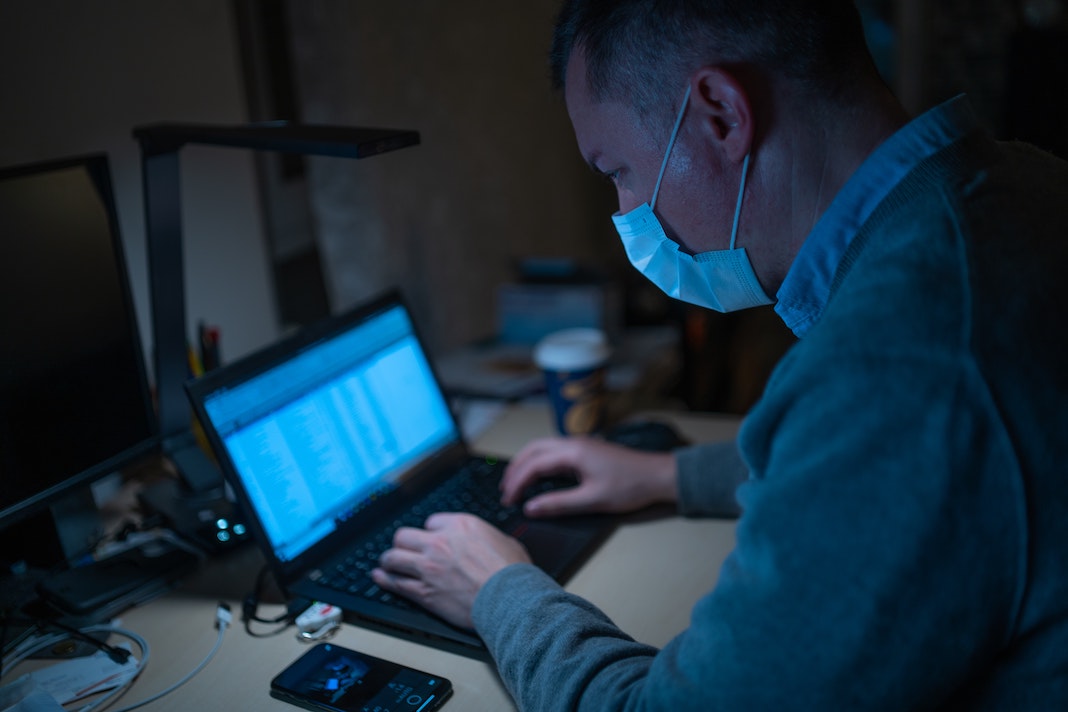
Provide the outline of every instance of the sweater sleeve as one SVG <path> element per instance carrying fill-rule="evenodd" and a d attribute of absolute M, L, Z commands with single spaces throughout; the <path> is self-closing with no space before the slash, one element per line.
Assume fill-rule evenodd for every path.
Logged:
<path fill-rule="evenodd" d="M 993 656 L 1008 634 L 1006 611 L 1013 611 L 1018 591 L 1020 509 L 1007 442 L 973 384 L 961 379 L 958 364 L 920 369 L 905 361 L 833 369 L 833 383 L 808 381 L 803 389 L 749 417 L 739 442 L 755 450 L 754 475 L 738 492 L 745 512 L 738 525 L 736 548 L 723 565 L 716 588 L 694 606 L 689 628 L 659 651 L 631 640 L 590 603 L 570 594 L 530 565 L 516 565 L 497 573 L 480 592 L 473 611 L 476 624 L 521 710 L 728 710 L 901 709 L 940 705 L 965 686 L 976 661 Z M 886 389 L 864 369 L 878 369 L 892 382 L 909 383 L 909 388 Z"/>
<path fill-rule="evenodd" d="M 597 677 L 597 686 L 606 685 L 622 690 L 644 677 L 657 649 L 636 642 L 618 628 L 594 605 L 582 598 L 567 592 L 543 571 L 530 564 L 515 564 L 499 572 L 488 581 L 476 598 L 473 615 L 476 630 L 481 635 L 497 666 L 502 680 L 521 710 L 574 710 L 578 700 L 586 698 L 587 690 Z"/>
<path fill-rule="evenodd" d="M 676 456 L 679 498 L 678 507 L 680 513 L 689 517 L 700 517 L 705 516 L 733 518 L 741 514 L 735 494 L 738 486 L 748 478 L 748 469 L 742 459 L 734 440 L 704 444 L 677 450 Z"/>

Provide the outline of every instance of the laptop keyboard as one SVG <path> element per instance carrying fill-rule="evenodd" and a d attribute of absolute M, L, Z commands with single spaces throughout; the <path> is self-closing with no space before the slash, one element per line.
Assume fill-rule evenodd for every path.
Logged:
<path fill-rule="evenodd" d="M 421 501 L 413 506 L 403 515 L 366 540 L 358 544 L 332 568 L 324 569 L 317 582 L 326 587 L 404 608 L 413 607 L 412 603 L 379 588 L 370 577 L 370 572 L 377 566 L 380 555 L 391 546 L 395 531 L 404 526 L 421 527 L 428 516 L 436 512 L 465 512 L 476 515 L 507 532 L 512 531 L 522 516 L 519 506 L 505 507 L 501 505 L 498 483 L 503 473 L 504 463 L 474 458 L 450 480 L 431 492 Z M 526 492 L 524 499 L 541 492 L 573 485 L 574 478 L 561 477 L 542 480 L 532 489 Z"/>

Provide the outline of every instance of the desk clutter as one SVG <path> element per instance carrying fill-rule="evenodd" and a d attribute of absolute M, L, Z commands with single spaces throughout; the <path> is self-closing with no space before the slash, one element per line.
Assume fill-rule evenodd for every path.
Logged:
<path fill-rule="evenodd" d="M 484 410 L 483 404 L 497 400 L 506 403 L 545 399 L 549 393 L 546 372 L 536 363 L 536 348 L 554 334 L 576 330 L 592 330 L 604 334 L 610 354 L 604 373 L 604 387 L 608 396 L 608 423 L 633 410 L 666 408 L 675 399 L 682 366 L 682 337 L 680 323 L 667 312 L 648 313 L 648 306 L 640 308 L 627 302 L 645 300 L 626 296 L 620 283 L 589 267 L 568 259 L 531 258 L 518 263 L 516 280 L 498 286 L 495 292 L 495 331 L 492 337 L 435 354 L 435 367 L 444 388 L 462 412 Z"/>
<path fill-rule="evenodd" d="M 509 343 L 494 339 L 459 348 L 443 354 L 434 361 L 445 390 L 455 397 L 495 399 L 510 402 L 544 394 L 545 386 L 544 376 L 533 360 L 534 344 Z M 646 380 L 672 381 L 677 364 L 678 329 L 671 325 L 634 327 L 619 332 L 612 343 L 613 352 L 608 364 L 606 385 L 610 392 L 623 393 L 643 388 Z"/>
<path fill-rule="evenodd" d="M 0 211 L 0 226 L 34 238 L 0 243 L 0 261 L 18 280 L 22 297 L 38 306 L 34 318 L 3 321 L 5 337 L 19 344 L 3 403 L 20 416 L 4 422 L 4 487 L 0 495 L 0 533 L 3 542 L 2 643 L 0 709 L 55 709 L 59 704 L 78 703 L 83 712 L 108 706 L 150 673 L 149 661 L 165 670 L 127 710 L 164 697 L 208 670 L 232 622 L 230 604 L 252 588 L 263 550 L 239 546 L 253 534 L 217 476 L 218 442 L 207 443 L 189 415 L 183 386 L 221 371 L 220 330 L 201 322 L 192 341 L 178 330 L 154 332 L 155 381 L 150 383 L 131 295 L 106 157 L 96 155 L 0 170 L 0 200 L 21 210 Z M 656 353 L 676 339 L 669 331 L 639 333 L 622 328 L 617 293 L 609 283 L 547 274 L 543 263 L 538 281 L 503 286 L 500 292 L 502 349 L 482 363 L 506 378 L 486 389 L 486 373 L 475 373 L 475 388 L 506 396 L 537 394 L 544 381 L 530 359 L 533 343 L 547 331 L 566 326 L 591 327 L 610 335 L 614 357 L 608 372 L 609 388 L 627 390 Z M 335 607 L 327 612 L 290 591 L 281 613 L 261 617 L 257 607 L 239 606 L 251 642 L 283 633 L 291 641 L 344 635 Z M 398 380 L 376 381 L 371 367 L 359 363 L 348 392 L 359 402 L 371 401 L 376 383 L 393 408 L 389 435 L 363 449 L 367 460 L 381 459 L 382 472 L 400 478 L 412 474 L 389 459 L 388 443 L 399 443 L 416 428 L 410 402 L 388 397 Z M 388 348 L 382 363 L 426 366 L 428 384 L 434 380 L 429 364 L 399 330 L 404 321 L 397 312 L 374 344 Z M 107 481 L 118 472 L 136 489 L 118 509 L 120 521 L 104 536 L 105 506 L 89 497 L 90 487 Z M 56 269 L 54 256 L 76 242 L 100 269 Z M 528 524 L 525 531 L 545 535 L 529 549 L 560 553 L 562 527 Z M 443 443 L 446 430 L 460 439 L 443 395 L 427 443 Z M 87 206 L 83 216 L 47 209 L 57 204 Z M 101 341 L 76 338 L 88 323 L 97 326 Z M 183 607 L 183 614 L 159 624 L 154 613 Z M 333 366 L 326 361 L 305 371 L 313 381 Z M 259 408 L 273 396 L 259 391 L 247 399 Z M 358 340 L 345 343 L 334 356 L 363 348 Z M 293 383 L 290 372 L 274 384 L 278 393 Z M 139 469 L 146 459 L 156 461 L 155 477 Z M 295 518 L 293 506 L 278 519 L 285 524 Z M 359 497 L 384 498 L 387 492 L 376 489 Z M 86 295 L 116 295 L 94 304 Z M 329 506 L 321 523 L 339 518 Z M 313 442 L 301 455 L 314 460 Z M 298 500 L 299 484 L 286 494 Z M 499 410 L 482 426 L 492 428 Z"/>
<path fill-rule="evenodd" d="M 300 658 L 313 642 L 329 637 L 330 643 L 456 682 L 451 706 L 476 712 L 512 709 L 511 702 L 487 663 L 357 625 L 350 619 L 338 627 L 332 613 L 305 600 L 286 600 L 278 592 L 257 551 L 251 547 L 208 559 L 167 593 L 122 612 L 121 617 L 89 626 L 85 632 L 110 648 L 76 641 L 57 628 L 38 629 L 37 638 L 5 651 L 0 699 L 47 703 L 48 690 L 65 699 L 83 694 L 77 708 L 119 710 L 166 692 L 149 710 L 228 709 L 289 709 L 269 696 L 271 679 Z M 711 541 L 717 547 L 716 557 L 725 557 L 731 545 L 732 524 L 671 518 L 621 527 L 586 566 L 574 592 L 608 605 L 610 613 L 642 638 L 660 646 L 687 624 L 689 606 L 710 584 L 676 561 L 687 557 L 651 557 L 647 550 L 685 550 L 700 545 L 704 556 Z M 728 437 L 737 425 L 734 420 L 683 418 L 678 422 L 659 412 L 606 431 L 605 437 L 635 447 L 662 448 L 683 440 Z M 552 421 L 544 404 L 504 406 L 475 444 L 480 450 L 506 455 L 525 441 L 550 431 Z M 617 597 L 635 555 L 655 570 L 651 579 L 678 577 L 671 592 L 681 597 L 669 610 L 653 616 L 633 596 Z M 55 645 L 75 654 L 55 659 Z M 245 591 L 255 591 L 255 601 L 241 601 Z M 26 677 L 42 670 L 41 683 Z M 243 622 L 247 631 L 227 632 Z M 31 651 L 47 640 L 47 647 L 35 654 Z M 234 613 L 217 603 L 221 597 Z M 709 532 L 708 536 L 694 534 L 696 529 Z"/>

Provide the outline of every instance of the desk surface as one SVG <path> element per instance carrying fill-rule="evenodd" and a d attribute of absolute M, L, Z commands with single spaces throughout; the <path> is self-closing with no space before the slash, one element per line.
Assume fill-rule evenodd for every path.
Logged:
<path fill-rule="evenodd" d="M 145 709 L 185 711 L 192 710 L 297 709 L 268 695 L 270 679 L 307 650 L 307 645 L 296 640 L 292 627 L 273 637 L 255 638 L 246 634 L 239 622 L 240 598 L 252 587 L 261 559 L 252 546 L 237 556 L 211 562 L 195 580 L 146 606 L 129 610 L 121 618 L 121 625 L 145 637 L 152 649 L 147 671 L 117 705 L 132 704 L 179 680 L 207 654 L 215 642 L 214 615 L 218 600 L 228 600 L 235 614 L 235 626 L 228 631 L 218 656 L 189 683 Z M 670 516 L 631 522 L 621 526 L 567 584 L 567 589 L 592 601 L 608 614 L 620 627 L 639 640 L 660 647 L 688 625 L 692 604 L 713 587 L 720 565 L 734 545 L 734 522 L 713 520 L 691 520 Z M 454 686 L 454 697 L 445 709 L 467 712 L 497 712 L 515 708 L 491 664 L 431 648 L 347 624 L 330 642 L 449 678 Z M 548 412 L 541 408 L 516 406 L 477 439 L 473 447 L 482 452 L 506 457 L 531 438 L 551 432 Z M 695 441 L 732 438 L 738 424 L 734 417 L 663 414 Z M 271 617 L 281 611 L 281 606 L 261 606 L 260 616 Z M 659 605 L 653 608 L 646 604 L 653 596 L 642 588 L 655 586 Z M 635 576 L 636 562 L 641 562 L 640 575 Z"/>

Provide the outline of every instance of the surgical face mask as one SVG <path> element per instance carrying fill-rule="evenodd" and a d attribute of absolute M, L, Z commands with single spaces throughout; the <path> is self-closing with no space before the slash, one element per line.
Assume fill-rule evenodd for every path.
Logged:
<path fill-rule="evenodd" d="M 651 200 L 624 214 L 615 214 L 612 218 L 632 265 L 670 297 L 721 312 L 729 312 L 772 303 L 759 284 L 744 248 L 734 248 L 749 164 L 749 154 L 745 156 L 729 248 L 690 255 L 681 251 L 678 244 L 668 237 L 653 210 L 668 161 L 687 107 L 691 90 L 688 86 L 681 109 L 674 125 Z"/>

